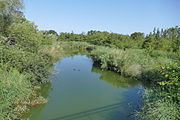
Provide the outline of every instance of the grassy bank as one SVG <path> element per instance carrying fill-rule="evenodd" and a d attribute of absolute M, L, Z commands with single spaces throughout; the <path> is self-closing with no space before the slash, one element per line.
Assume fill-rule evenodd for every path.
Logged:
<path fill-rule="evenodd" d="M 91 56 L 94 61 L 94 64 L 98 65 L 101 69 L 111 70 L 116 72 L 127 77 L 130 77 L 140 79 L 152 79 L 147 76 L 149 74 L 153 74 L 153 71 L 156 71 L 162 67 L 160 66 L 170 65 L 168 64 L 173 64 L 180 59 L 178 54 L 171 53 L 160 51 L 154 51 L 151 55 L 147 53 L 145 49 L 125 49 L 127 50 L 112 48 L 101 46 L 97 46 L 84 42 L 59 42 L 59 43 L 55 45 L 59 46 L 63 46 L 60 48 L 63 48 L 66 52 L 66 49 L 70 49 L 72 51 L 77 51 L 82 50 L 86 51 L 87 55 Z"/>

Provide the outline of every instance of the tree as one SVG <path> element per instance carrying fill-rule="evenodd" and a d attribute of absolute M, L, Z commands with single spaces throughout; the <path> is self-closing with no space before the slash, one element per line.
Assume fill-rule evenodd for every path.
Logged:
<path fill-rule="evenodd" d="M 23 3 L 22 0 L 0 0 L 0 24 L 1 22 L 0 27 L 0 33 L 4 33 L 6 29 L 17 17 L 22 16 L 22 12 L 20 11 L 23 7 Z"/>
<path fill-rule="evenodd" d="M 156 43 L 155 39 L 155 35 L 149 34 L 151 35 L 146 36 L 144 43 L 143 42 L 142 48 L 145 48 L 148 53 L 151 54 L 155 47 L 155 41 Z"/>
<path fill-rule="evenodd" d="M 47 30 L 49 31 L 44 31 L 44 34 L 52 34 L 58 36 L 58 33 L 54 30 Z"/>
<path fill-rule="evenodd" d="M 44 38 L 43 34 L 42 33 L 38 31 L 37 26 L 30 22 L 29 21 L 25 21 L 25 22 L 13 24 L 12 25 L 8 27 L 7 31 L 8 35 L 8 39 L 6 40 L 6 44 L 10 45 L 14 45 L 18 46 L 22 49 L 26 51 L 33 52 L 37 52 L 39 47 L 39 46 L 43 44 L 45 39 Z"/>
<path fill-rule="evenodd" d="M 135 43 L 137 47 L 141 47 L 143 43 L 145 38 L 144 33 L 139 32 L 135 32 L 131 34 L 130 37 L 134 42 Z"/>

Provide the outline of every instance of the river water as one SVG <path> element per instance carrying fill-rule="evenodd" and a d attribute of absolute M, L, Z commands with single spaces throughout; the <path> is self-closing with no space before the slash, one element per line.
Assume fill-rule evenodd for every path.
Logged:
<path fill-rule="evenodd" d="M 49 77 L 50 82 L 43 84 L 41 91 L 42 95 L 48 100 L 47 104 L 42 105 L 40 106 L 32 107 L 29 113 L 25 116 L 31 120 L 134 120 L 133 112 L 139 108 L 141 103 L 141 98 L 140 93 L 143 89 L 142 85 L 138 81 L 124 78 L 113 72 L 107 71 L 103 71 L 94 67 L 93 68 L 93 63 L 92 59 L 84 55 L 76 55 L 71 57 L 66 57 L 62 59 L 55 63 L 53 68 L 52 73 Z"/>

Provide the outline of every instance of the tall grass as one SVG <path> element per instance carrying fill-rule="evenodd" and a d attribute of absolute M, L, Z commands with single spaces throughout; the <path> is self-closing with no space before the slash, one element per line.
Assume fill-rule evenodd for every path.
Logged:
<path fill-rule="evenodd" d="M 100 67 L 103 69 L 109 69 L 119 73 L 122 75 L 130 77 L 139 78 L 144 76 L 142 75 L 148 75 L 145 73 L 151 72 L 149 71 L 154 71 L 160 67 L 160 66 L 169 64 L 175 61 L 173 59 L 158 57 L 151 57 L 150 55 L 146 54 L 144 50 L 142 49 L 129 49 L 125 50 L 109 48 L 105 47 L 96 47 L 90 54 L 94 60 L 96 62 L 100 63 Z"/>
<path fill-rule="evenodd" d="M 27 109 L 28 111 L 27 106 L 30 106 L 31 102 L 37 101 L 42 103 L 46 101 L 39 96 L 41 95 L 37 95 L 36 94 L 36 91 L 34 90 L 35 86 L 38 86 L 40 81 L 41 83 L 49 74 L 49 67 L 51 63 L 51 58 L 49 54 L 44 53 L 37 51 L 39 52 L 30 52 L 20 48 L 18 45 L 7 45 L 1 44 L 3 45 L 0 45 L 0 94 L 0 120 L 13 120 L 19 118 L 20 113 L 25 112 Z M 29 96 L 32 96 L 36 95 L 31 101 Z M 17 104 L 16 102 L 23 102 L 23 103 L 22 105 L 21 103 Z M 24 102 L 28 101 L 28 103 L 25 103 Z M 24 105 L 27 104 L 29 105 Z"/>
<path fill-rule="evenodd" d="M 161 95 L 159 94 L 163 92 L 161 90 L 153 89 L 154 90 L 150 89 L 152 90 L 146 90 L 143 96 L 144 100 L 144 104 L 140 111 L 136 113 L 137 117 L 138 120 L 140 119 L 141 120 L 179 120 L 180 118 L 180 113 L 179 115 L 180 109 L 180 105 L 172 101 L 170 101 L 164 98 L 162 94 Z"/>
<path fill-rule="evenodd" d="M 14 103 L 20 100 L 24 100 L 32 93 L 31 86 L 32 88 L 30 81 L 27 80 L 28 76 L 24 74 L 21 74 L 17 69 L 13 68 L 8 68 L 3 66 L 0 70 L 0 106 L 0 120 L 8 120 L 17 118 L 17 117 L 20 113 L 21 112 L 25 110 L 23 107 L 19 107 L 20 109 L 17 108 Z M 15 107 L 12 107 L 13 106 Z"/>

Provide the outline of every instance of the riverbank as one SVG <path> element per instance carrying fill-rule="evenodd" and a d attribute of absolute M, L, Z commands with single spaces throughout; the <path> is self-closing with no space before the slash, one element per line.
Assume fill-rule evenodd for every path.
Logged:
<path fill-rule="evenodd" d="M 179 86 L 179 58 L 178 54 L 168 52 L 158 51 L 154 51 L 150 54 L 147 54 L 145 50 L 141 49 L 125 49 L 127 50 L 110 48 L 109 47 L 97 46 L 82 42 L 59 42 L 59 44 L 66 46 L 64 49 L 68 48 L 77 51 L 80 49 L 86 51 L 85 55 L 86 54 L 90 56 L 94 60 L 94 64 L 100 67 L 101 69 L 114 71 L 125 77 L 130 77 L 134 79 L 140 80 L 146 87 L 146 91 L 143 96 L 144 100 L 144 106 L 141 110 L 137 112 L 138 119 L 162 119 L 160 118 L 167 119 L 175 119 L 179 118 L 179 96 L 178 92 Z M 168 75 L 171 74 L 174 72 L 172 76 Z M 166 72 L 168 70 L 169 73 Z M 163 105 L 166 104 L 166 106 Z"/>
<path fill-rule="evenodd" d="M 151 55 L 147 54 L 145 50 L 146 49 L 128 49 L 124 50 L 122 49 L 118 49 L 101 46 L 97 46 L 84 42 L 59 42 L 55 44 L 57 45 L 55 46 L 60 46 L 60 48 L 63 48 L 62 51 L 66 51 L 66 49 L 69 49 L 73 51 L 77 51 L 78 52 L 80 50 L 86 52 L 83 54 L 86 54 L 90 56 L 94 61 L 94 63 L 102 69 L 109 70 L 116 72 L 126 77 L 129 77 L 137 79 L 149 79 L 149 80 L 153 78 L 156 76 L 156 72 L 154 72 L 154 76 L 152 71 L 156 71 L 162 67 L 160 66 L 164 66 L 176 63 L 180 58 L 177 54 L 164 52 L 162 51 L 156 51 Z M 150 75 L 152 78 L 149 78 Z M 147 75 L 150 74 L 149 76 Z"/>
<path fill-rule="evenodd" d="M 38 50 L 41 55 L 47 55 L 51 56 L 50 59 L 38 59 L 42 61 L 40 63 L 35 61 L 35 65 L 42 64 L 44 64 L 44 60 L 48 60 L 45 65 L 48 66 L 54 62 L 59 60 L 62 56 L 70 56 L 79 53 L 87 55 L 92 58 L 94 62 L 94 66 L 97 66 L 103 70 L 108 70 L 116 72 L 121 75 L 125 77 L 129 77 L 132 79 L 136 79 L 141 81 L 146 87 L 146 94 L 144 94 L 144 106 L 141 110 L 137 112 L 137 116 L 143 118 L 149 118 L 157 115 L 156 113 L 161 112 L 164 116 L 168 115 L 168 118 L 172 118 L 176 119 L 179 111 L 178 107 L 179 103 L 171 102 L 165 97 L 158 94 L 165 91 L 159 90 L 155 86 L 155 81 L 158 85 L 157 79 L 159 79 L 159 72 L 158 72 L 161 68 L 161 66 L 165 66 L 171 64 L 173 64 L 179 59 L 177 55 L 172 53 L 165 53 L 161 51 L 155 51 L 153 55 L 147 55 L 143 49 L 125 49 L 127 50 L 120 49 L 116 49 L 107 47 L 91 45 L 91 44 L 83 42 L 55 42 L 50 45 L 45 45 Z M 47 102 L 41 95 L 36 92 L 40 88 L 37 82 L 28 82 L 30 77 L 34 75 L 29 76 L 21 73 L 17 70 L 13 69 L 7 73 L 3 76 L 7 79 L 1 87 L 4 86 L 10 94 L 6 95 L 6 90 L 1 97 L 7 96 L 3 98 L 12 98 L 10 99 L 4 99 L 5 102 L 3 103 L 5 106 L 1 115 L 1 116 L 5 118 L 10 116 L 10 117 L 14 116 L 14 118 L 18 117 L 22 113 L 28 111 L 28 107 L 34 104 L 43 103 Z M 22 62 L 23 64 L 22 60 L 26 61 L 29 60 L 37 60 L 36 56 L 33 59 L 28 57 L 21 60 L 22 56 L 18 55 L 16 50 L 16 56 L 21 56 L 16 60 Z M 17 87 L 10 89 L 7 86 L 7 80 L 10 86 L 15 85 Z M 11 55 L 15 50 L 9 51 Z M 18 78 L 16 82 L 14 82 L 14 78 Z M 35 102 L 33 102 L 31 98 L 33 96 Z M 21 91 L 22 93 L 20 94 L 16 91 Z M 27 104 L 17 104 L 19 103 L 29 103 Z M 47 66 L 46 68 L 47 72 L 49 70 Z M 13 109 L 15 105 L 17 109 Z M 7 77 L 7 74 L 11 76 Z M 164 106 L 165 103 L 168 106 Z M 157 94 L 155 97 L 155 92 Z M 171 113 L 173 109 L 173 114 Z M 45 76 L 42 78 L 45 79 Z M 8 111 L 13 110 L 10 112 Z M 155 98 L 157 99 L 151 99 Z"/>
<path fill-rule="evenodd" d="M 14 23 L 6 28 L 6 34 L 0 34 L 0 91 L 1 89 L 0 96 L 0 120 L 19 119 L 22 113 L 27 112 L 30 106 L 32 106 L 46 103 L 46 100 L 37 92 L 40 88 L 40 84 L 45 80 L 50 73 L 49 70 L 52 65 L 52 58 L 50 54 L 44 53 L 40 51 L 43 46 L 49 46 L 52 44 L 51 41 L 52 40 L 51 36 L 43 34 L 42 32 L 38 31 L 34 24 L 22 18 L 16 23 Z"/>

